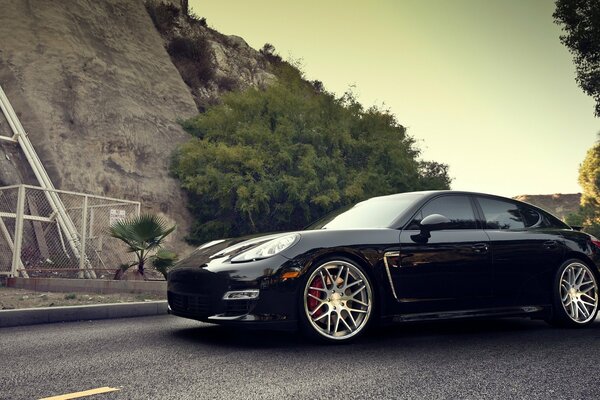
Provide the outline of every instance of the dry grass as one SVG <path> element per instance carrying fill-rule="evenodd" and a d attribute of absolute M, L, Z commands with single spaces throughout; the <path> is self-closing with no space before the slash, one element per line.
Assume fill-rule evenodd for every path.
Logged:
<path fill-rule="evenodd" d="M 119 293 L 115 294 L 82 293 L 76 292 L 65 293 L 53 292 L 38 292 L 30 290 L 0 287 L 0 310 L 34 308 L 41 307 L 68 306 L 102 304 L 120 303 L 161 300 L 165 300 L 167 295 L 147 294 Z"/>

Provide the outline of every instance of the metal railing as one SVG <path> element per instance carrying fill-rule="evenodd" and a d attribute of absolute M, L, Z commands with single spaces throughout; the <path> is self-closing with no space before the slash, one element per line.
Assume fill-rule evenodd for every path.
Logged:
<path fill-rule="evenodd" d="M 109 235 L 109 227 L 118 220 L 140 214 L 140 203 L 136 202 L 74 192 L 24 185 L 0 187 L 0 275 L 31 277 L 98 278 L 111 278 L 122 264 L 132 262 L 132 257 L 123 243 Z M 56 208 L 57 203 L 61 205 L 60 210 Z"/>

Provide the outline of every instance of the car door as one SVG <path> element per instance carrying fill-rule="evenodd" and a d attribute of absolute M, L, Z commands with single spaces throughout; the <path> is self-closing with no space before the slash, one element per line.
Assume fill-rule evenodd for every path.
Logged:
<path fill-rule="evenodd" d="M 429 201 L 416 214 L 413 219 L 400 234 L 400 250 L 398 257 L 389 259 L 387 263 L 389 274 L 399 306 L 399 313 L 442 311 L 456 309 L 485 307 L 491 295 L 491 279 L 492 271 L 488 237 L 479 226 L 470 195 L 444 194 Z M 420 221 L 431 214 L 439 214 L 448 218 L 451 222 L 445 229 L 433 230 L 425 242 L 420 237 Z"/>
<path fill-rule="evenodd" d="M 493 290 L 498 306 L 515 306 L 534 305 L 551 301 L 548 295 L 553 284 L 554 274 L 562 262 L 565 251 L 565 244 L 560 235 L 547 222 L 543 213 L 521 203 L 484 196 L 476 196 L 476 201 L 485 224 L 484 229 L 490 240 L 493 268 Z"/>

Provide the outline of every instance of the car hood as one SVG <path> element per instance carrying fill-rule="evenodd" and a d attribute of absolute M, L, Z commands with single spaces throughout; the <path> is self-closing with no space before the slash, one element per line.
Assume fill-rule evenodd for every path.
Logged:
<path fill-rule="evenodd" d="M 221 258 L 230 259 L 243 252 L 258 246 L 270 240 L 290 234 L 291 232 L 281 232 L 277 233 L 271 233 L 245 236 L 241 237 L 216 240 L 203 244 L 196 249 L 188 256 L 183 259 L 175 265 L 176 268 L 181 267 L 202 267 L 207 265 L 211 260 Z"/>

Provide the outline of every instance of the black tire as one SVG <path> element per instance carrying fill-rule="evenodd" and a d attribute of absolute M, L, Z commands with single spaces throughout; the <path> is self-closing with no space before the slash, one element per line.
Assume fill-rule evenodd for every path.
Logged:
<path fill-rule="evenodd" d="M 579 328 L 587 326 L 595 321 L 598 311 L 598 281 L 593 269 L 583 261 L 578 259 L 569 259 L 563 263 L 557 271 L 553 284 L 552 294 L 553 296 L 553 307 L 551 317 L 546 321 L 555 326 L 573 328 Z"/>
<path fill-rule="evenodd" d="M 336 343 L 347 343 L 354 340 L 365 332 L 369 326 L 374 314 L 374 293 L 372 284 L 367 274 L 362 267 L 353 261 L 342 257 L 336 257 L 330 259 L 322 260 L 315 264 L 306 274 L 299 292 L 299 319 L 302 332 L 311 339 L 321 342 Z"/>

